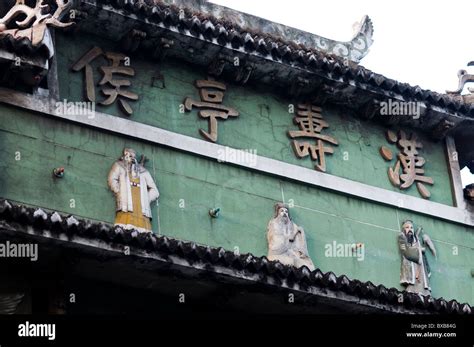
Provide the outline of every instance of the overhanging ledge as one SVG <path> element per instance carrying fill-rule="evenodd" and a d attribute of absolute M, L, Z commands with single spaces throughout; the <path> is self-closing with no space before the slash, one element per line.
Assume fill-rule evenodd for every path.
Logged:
<path fill-rule="evenodd" d="M 72 249 L 80 250 L 81 256 L 87 252 L 101 261 L 112 258 L 119 259 L 122 265 L 133 268 L 142 264 L 154 273 L 161 268 L 169 269 L 174 274 L 180 273 L 188 276 L 199 272 L 206 278 L 205 274 L 218 276 L 220 281 L 237 283 L 246 287 L 261 285 L 273 292 L 290 291 L 298 295 L 305 295 L 327 304 L 331 303 L 343 309 L 361 312 L 422 313 L 449 313 L 472 314 L 472 307 L 468 304 L 462 304 L 454 300 L 436 299 L 430 296 L 421 296 L 381 285 L 350 279 L 346 275 L 337 276 L 332 272 L 323 273 L 318 269 L 311 272 L 306 267 L 296 268 L 250 254 L 240 254 L 226 250 L 147 233 L 140 233 L 135 230 L 123 230 L 122 228 L 63 215 L 56 212 L 47 213 L 40 209 L 11 204 L 5 200 L 0 200 L 0 240 L 19 242 L 27 241 L 49 246 L 53 250 L 62 249 L 61 254 L 68 255 Z M 317 305 L 309 308 L 313 313 L 317 313 L 318 309 Z M 129 250 L 127 255 L 124 251 L 126 246 Z M 134 258 L 138 259 L 137 263 L 133 263 Z M 45 252 L 47 257 L 51 252 Z"/>

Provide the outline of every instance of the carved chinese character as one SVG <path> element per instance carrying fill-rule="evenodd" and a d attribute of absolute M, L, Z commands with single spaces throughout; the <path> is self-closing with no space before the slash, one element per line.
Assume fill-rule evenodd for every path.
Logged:
<path fill-rule="evenodd" d="M 321 108 L 310 104 L 299 104 L 297 107 L 297 113 L 293 120 L 299 127 L 300 131 L 289 131 L 288 134 L 292 139 L 297 138 L 302 138 L 306 137 L 315 139 L 316 145 L 306 141 L 293 140 L 292 143 L 293 148 L 298 158 L 302 158 L 310 155 L 313 161 L 319 160 L 319 163 L 315 165 L 316 170 L 324 172 L 326 171 L 325 153 L 331 154 L 335 152 L 332 146 L 325 146 L 326 142 L 334 145 L 338 145 L 338 141 L 331 136 L 321 134 L 322 129 L 330 127 L 321 114 Z"/>
<path fill-rule="evenodd" d="M 100 56 L 105 57 L 111 65 L 99 67 L 103 75 L 102 80 L 98 83 L 102 88 L 102 92 L 107 98 L 99 103 L 103 105 L 110 105 L 118 99 L 119 104 L 121 108 L 127 115 L 131 115 L 133 111 L 127 99 L 135 101 L 139 98 L 137 94 L 124 89 L 124 87 L 131 87 L 131 82 L 127 79 L 120 79 L 114 76 L 114 74 L 124 76 L 134 77 L 135 73 L 134 69 L 121 63 L 126 61 L 127 57 L 121 53 L 105 52 L 100 48 L 94 47 L 77 61 L 72 68 L 75 72 L 85 69 L 86 96 L 89 101 L 94 102 L 96 101 L 93 72 L 91 62 Z"/>
<path fill-rule="evenodd" d="M 398 154 L 395 166 L 388 169 L 388 176 L 390 181 L 393 185 L 402 189 L 407 189 L 412 186 L 415 182 L 418 190 L 421 196 L 426 199 L 432 196 L 424 184 L 434 185 L 434 180 L 430 177 L 424 176 L 424 171 L 423 167 L 425 163 L 425 159 L 418 155 L 418 150 L 423 147 L 422 143 L 418 141 L 416 134 L 411 134 L 409 139 L 404 131 L 400 131 L 398 135 L 389 130 L 386 135 L 389 142 L 396 143 L 401 150 Z M 383 158 L 388 161 L 391 161 L 393 156 L 391 150 L 384 146 L 381 146 L 380 151 Z"/>
<path fill-rule="evenodd" d="M 198 130 L 203 137 L 212 142 L 216 142 L 218 136 L 217 119 L 226 119 L 229 117 L 239 117 L 239 112 L 233 108 L 222 105 L 222 103 L 226 86 L 222 83 L 211 80 L 196 80 L 196 87 L 199 88 L 199 94 L 202 101 L 196 101 L 189 97 L 184 100 L 185 111 L 191 111 L 193 107 L 201 108 L 198 114 L 202 118 L 207 118 L 209 125 L 209 131 L 207 132 L 202 129 Z"/>

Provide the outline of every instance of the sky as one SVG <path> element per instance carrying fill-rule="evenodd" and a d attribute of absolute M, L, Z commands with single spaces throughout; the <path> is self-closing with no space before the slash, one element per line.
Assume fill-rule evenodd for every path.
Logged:
<path fill-rule="evenodd" d="M 474 60 L 474 0 L 445 1 L 427 0 L 400 0 L 396 1 L 346 0 L 329 1 L 309 0 L 212 0 L 212 2 L 331 39 L 341 41 L 349 41 L 353 35 L 353 24 L 361 20 L 364 15 L 368 15 L 372 20 L 374 28 L 373 43 L 367 56 L 362 59 L 361 65 L 373 71 L 394 79 L 441 93 L 458 88 L 457 70 L 465 69 L 474 74 L 474 67 L 467 68 L 467 63 Z M 466 167 L 461 173 L 463 184 L 474 183 L 474 177 Z"/>

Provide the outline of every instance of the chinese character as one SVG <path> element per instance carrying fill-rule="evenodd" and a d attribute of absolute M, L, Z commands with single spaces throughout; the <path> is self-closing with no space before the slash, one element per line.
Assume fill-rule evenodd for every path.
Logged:
<path fill-rule="evenodd" d="M 300 131 L 289 131 L 288 134 L 292 139 L 303 137 L 307 137 L 315 139 L 316 145 L 306 141 L 301 141 L 293 140 L 292 145 L 295 152 L 298 158 L 302 158 L 311 155 L 312 160 L 316 161 L 319 160 L 319 163 L 315 165 L 316 170 L 326 172 L 325 153 L 331 154 L 335 152 L 332 146 L 325 146 L 325 142 L 335 145 L 338 145 L 338 141 L 331 136 L 321 134 L 322 129 L 330 127 L 321 114 L 321 108 L 310 104 L 298 104 L 297 109 L 297 113 L 293 120 L 299 127 Z"/>
<path fill-rule="evenodd" d="M 425 159 L 418 155 L 418 149 L 424 148 L 423 147 L 422 143 L 418 141 L 416 134 L 412 133 L 409 140 L 404 131 L 400 131 L 398 135 L 391 131 L 387 131 L 387 138 L 391 143 L 396 143 L 401 150 L 398 154 L 395 166 L 388 169 L 388 176 L 391 183 L 401 189 L 407 189 L 412 186 L 415 182 L 418 190 L 421 196 L 426 199 L 432 196 L 424 184 L 434 185 L 434 180 L 430 177 L 424 176 L 424 171 L 423 167 L 425 163 Z M 382 145 L 380 152 L 383 158 L 390 161 L 393 157 L 390 149 Z"/>
<path fill-rule="evenodd" d="M 103 76 L 99 84 L 102 88 L 102 92 L 107 98 L 99 103 L 103 105 L 110 105 L 118 99 L 119 104 L 121 108 L 127 115 L 131 115 L 133 111 L 130 105 L 126 99 L 137 101 L 139 97 L 137 94 L 123 89 L 123 87 L 127 87 L 131 86 L 130 80 L 114 78 L 114 74 L 125 76 L 134 76 L 135 72 L 133 68 L 120 64 L 128 58 L 121 53 L 103 52 L 99 47 L 94 47 L 76 62 L 72 68 L 76 72 L 85 69 L 86 96 L 89 101 L 95 102 L 96 98 L 95 93 L 93 73 L 91 62 L 100 56 L 104 57 L 109 61 L 110 65 L 100 67 Z"/>
<path fill-rule="evenodd" d="M 209 126 L 208 128 L 209 132 L 207 132 L 202 129 L 198 130 L 203 137 L 212 142 L 216 142 L 218 134 L 217 131 L 217 119 L 226 119 L 229 117 L 239 117 L 239 112 L 233 108 L 221 105 L 226 87 L 224 84 L 211 80 L 196 80 L 196 87 L 199 88 L 199 94 L 202 101 L 196 101 L 188 97 L 184 100 L 185 111 L 191 111 L 193 107 L 202 108 L 198 113 L 201 118 L 208 118 Z"/>

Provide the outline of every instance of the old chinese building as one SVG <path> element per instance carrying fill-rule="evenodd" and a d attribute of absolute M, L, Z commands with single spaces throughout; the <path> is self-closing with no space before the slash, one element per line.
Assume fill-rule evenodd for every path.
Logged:
<path fill-rule="evenodd" d="M 463 187 L 459 170 L 467 166 L 474 173 L 474 109 L 471 95 L 461 94 L 469 78 L 460 76 L 460 89 L 442 95 L 368 71 L 360 63 L 372 44 L 373 25 L 368 16 L 362 19 L 352 41 L 338 42 L 204 1 L 159 0 L 10 1 L 0 3 L 0 272 L 0 313 L 148 313 L 152 314 L 265 313 L 473 313 L 474 296 L 474 187 Z"/>

